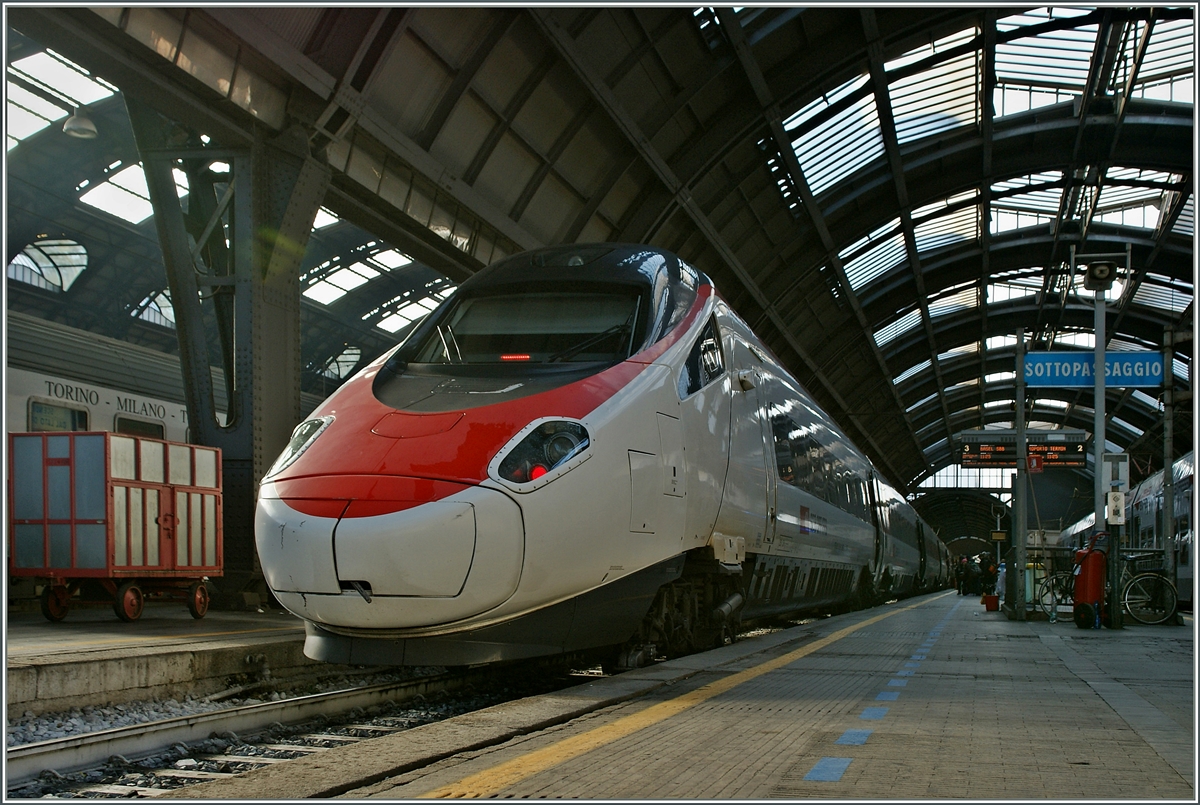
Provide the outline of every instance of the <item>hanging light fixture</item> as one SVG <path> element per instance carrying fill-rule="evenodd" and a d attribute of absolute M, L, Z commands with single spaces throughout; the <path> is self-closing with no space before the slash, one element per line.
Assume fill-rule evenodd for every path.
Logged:
<path fill-rule="evenodd" d="M 86 139 L 94 139 L 99 135 L 96 126 L 87 115 L 78 108 L 76 108 L 73 113 L 65 121 L 62 129 L 64 133 L 75 138 Z"/>

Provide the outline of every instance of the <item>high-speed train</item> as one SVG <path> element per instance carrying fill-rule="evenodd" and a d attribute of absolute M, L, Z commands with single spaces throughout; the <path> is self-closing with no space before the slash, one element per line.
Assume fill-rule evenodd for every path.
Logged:
<path fill-rule="evenodd" d="M 742 620 L 793 612 L 847 608 L 944 586 L 951 571 L 946 547 L 714 290 L 710 279 L 669 252 L 644 246 L 596 244 L 546 248 L 505 258 L 469 279 L 399 345 L 360 371 L 303 421 L 261 484 L 255 526 L 257 548 L 267 582 L 282 605 L 306 621 L 308 657 L 338 663 L 464 665 L 601 649 L 615 666 L 628 666 L 721 643 Z"/>
<path fill-rule="evenodd" d="M 1126 524 L 1122 527 L 1127 536 L 1127 547 L 1132 550 L 1163 550 L 1165 535 L 1174 540 L 1179 607 L 1186 610 L 1192 609 L 1194 568 L 1193 555 L 1194 529 L 1192 504 L 1194 491 L 1194 452 L 1190 452 L 1173 462 L 1174 487 L 1172 527 L 1168 532 L 1163 515 L 1164 503 L 1164 475 L 1162 470 L 1151 475 L 1134 487 L 1126 496 Z M 1094 511 L 1061 531 L 1057 541 L 1060 546 L 1077 548 L 1083 546 L 1093 530 L 1095 515 Z"/>

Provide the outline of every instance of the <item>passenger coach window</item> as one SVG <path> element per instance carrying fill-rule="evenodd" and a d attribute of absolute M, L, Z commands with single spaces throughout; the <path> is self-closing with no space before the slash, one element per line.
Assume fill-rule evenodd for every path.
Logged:
<path fill-rule="evenodd" d="M 724 364 L 720 338 L 720 332 L 714 320 L 710 319 L 689 354 L 679 378 L 678 392 L 681 399 L 693 394 L 721 376 L 724 371 Z"/>
<path fill-rule="evenodd" d="M 463 298 L 434 329 L 416 351 L 415 362 L 438 364 L 595 362 L 617 362 L 630 356 L 639 327 L 640 296 L 635 292 L 580 292 L 560 291 L 501 294 Z"/>
<path fill-rule="evenodd" d="M 88 429 L 89 420 L 88 411 L 35 401 L 30 401 L 29 408 L 29 430 L 33 432 L 76 431 L 84 431 Z"/>
<path fill-rule="evenodd" d="M 163 424 L 153 423 L 117 416 L 115 420 L 115 432 L 120 433 L 161 439 L 165 439 L 165 429 Z"/>

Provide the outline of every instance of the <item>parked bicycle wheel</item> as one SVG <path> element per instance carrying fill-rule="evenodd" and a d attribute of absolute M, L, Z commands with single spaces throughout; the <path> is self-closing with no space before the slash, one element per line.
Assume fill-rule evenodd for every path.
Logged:
<path fill-rule="evenodd" d="M 1177 603 L 1177 593 L 1171 582 L 1161 575 L 1154 573 L 1144 573 L 1136 576 L 1125 586 L 1122 599 L 1126 610 L 1135 620 L 1145 624 L 1157 624 L 1165 622 L 1175 614 Z"/>
<path fill-rule="evenodd" d="M 1074 580 L 1073 574 L 1069 572 L 1061 572 L 1050 575 L 1043 580 L 1038 590 L 1038 605 L 1048 617 L 1056 617 L 1061 615 L 1070 614 L 1073 602 Z"/>

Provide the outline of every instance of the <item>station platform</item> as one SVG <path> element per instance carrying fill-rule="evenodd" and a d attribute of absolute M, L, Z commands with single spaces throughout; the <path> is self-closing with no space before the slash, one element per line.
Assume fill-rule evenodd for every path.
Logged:
<path fill-rule="evenodd" d="M 487 797 L 629 799 L 875 799 L 1064 800 L 1145 799 L 1195 801 L 1193 631 L 1190 617 L 1186 626 L 1129 626 L 1122 630 L 1078 630 L 1072 623 L 1016 622 L 984 609 L 979 598 L 947 592 L 842 615 L 578 686 L 168 794 L 165 798 L 237 799 Z"/>
<path fill-rule="evenodd" d="M 110 607 L 73 609 L 64 621 L 50 624 L 40 613 L 9 610 L 6 620 L 7 681 L 6 696 L 9 712 L 41 714 L 101 703 L 108 705 L 146 699 L 180 698 L 189 693 L 202 696 L 227 688 L 231 680 L 249 685 L 267 678 L 284 677 L 319 666 L 303 656 L 303 622 L 280 609 L 257 612 L 227 612 L 212 610 L 202 620 L 193 619 L 186 608 L 176 603 L 147 602 L 141 619 L 128 623 L 117 620 Z"/>

